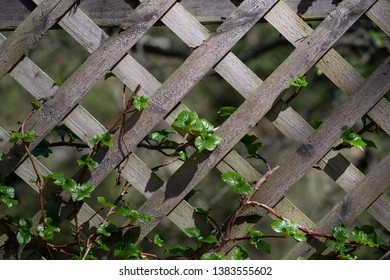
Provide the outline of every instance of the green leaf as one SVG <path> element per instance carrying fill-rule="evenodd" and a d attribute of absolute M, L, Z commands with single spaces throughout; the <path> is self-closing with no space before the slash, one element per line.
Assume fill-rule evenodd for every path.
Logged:
<path fill-rule="evenodd" d="M 162 140 L 166 139 L 171 134 L 176 134 L 178 133 L 174 130 L 170 130 L 164 129 L 162 130 L 154 131 L 151 135 L 151 139 L 156 141 L 159 142 Z"/>
<path fill-rule="evenodd" d="M 33 111 L 37 111 L 41 106 L 41 104 L 40 103 L 32 102 L 31 101 L 32 109 Z"/>
<path fill-rule="evenodd" d="M 284 233 L 284 234 L 293 236 L 296 234 L 297 230 L 298 229 L 296 224 L 294 222 L 287 220 L 288 221 L 284 220 L 276 219 L 278 220 L 273 221 L 271 225 L 271 227 L 275 232 L 280 233 Z"/>
<path fill-rule="evenodd" d="M 103 145 L 109 147 L 107 148 L 111 148 L 113 145 L 112 138 L 112 134 L 108 131 L 100 135 L 97 135 L 93 137 L 88 139 L 88 143 L 89 142 L 94 145 L 96 145 L 100 143 Z"/>
<path fill-rule="evenodd" d="M 99 165 L 96 161 L 93 160 L 89 154 L 84 154 L 78 161 L 77 159 L 77 164 L 78 162 L 79 166 L 87 166 L 87 167 L 92 169 L 96 169 Z"/>
<path fill-rule="evenodd" d="M 261 252 L 268 254 L 272 253 L 271 252 L 271 245 L 268 241 L 261 239 L 254 243 L 255 248 Z"/>
<path fill-rule="evenodd" d="M 109 237 L 113 232 L 117 230 L 118 227 L 117 226 L 113 221 L 109 220 L 108 221 L 108 222 L 104 224 L 100 224 L 96 232 L 100 234 L 105 235 L 107 237 Z"/>
<path fill-rule="evenodd" d="M 49 147 L 50 147 L 50 143 L 46 140 L 44 138 L 38 145 L 37 147 L 33 149 L 32 154 L 33 156 L 37 157 L 42 156 L 46 158 L 48 158 L 52 151 Z"/>
<path fill-rule="evenodd" d="M 52 219 L 50 218 L 45 218 L 46 225 L 46 229 L 42 223 L 37 226 L 37 232 L 38 236 L 42 238 L 44 240 L 52 240 L 54 237 L 55 233 L 59 233 L 60 232 L 60 228 L 52 224 Z"/>
<path fill-rule="evenodd" d="M 64 191 L 72 192 L 77 186 L 77 182 L 73 179 L 65 179 L 64 183 L 60 185 Z"/>
<path fill-rule="evenodd" d="M 184 111 L 180 112 L 177 118 L 172 124 L 175 127 L 183 129 L 184 131 L 188 131 L 190 130 L 192 125 L 195 123 L 198 118 L 198 114 L 195 112 L 187 110 L 182 110 Z"/>
<path fill-rule="evenodd" d="M 344 142 L 361 150 L 365 150 L 364 149 L 367 145 L 362 139 L 359 134 L 355 133 L 351 128 L 349 128 L 344 131 L 344 132 L 341 136 L 341 137 Z"/>
<path fill-rule="evenodd" d="M 3 160 L 4 154 L 4 152 L 0 150 L 0 161 Z"/>
<path fill-rule="evenodd" d="M 24 245 L 28 244 L 31 240 L 31 235 L 29 231 L 21 230 L 19 230 L 16 236 L 17 241 L 19 244 Z"/>
<path fill-rule="evenodd" d="M 251 192 L 253 187 L 243 178 L 242 177 L 238 172 L 230 171 L 231 172 L 226 172 L 221 175 L 221 178 L 224 182 L 232 187 L 231 190 L 235 193 L 241 194 L 243 195 L 247 195 Z"/>
<path fill-rule="evenodd" d="M 217 114 L 222 117 L 228 117 L 233 114 L 236 110 L 236 108 L 235 107 L 227 106 L 226 107 L 222 107 L 218 110 Z"/>
<path fill-rule="evenodd" d="M 32 218 L 22 218 L 20 219 L 19 220 L 19 229 L 23 230 L 28 231 L 30 230 L 33 224 L 32 222 Z"/>
<path fill-rule="evenodd" d="M 303 234 L 293 234 L 292 237 L 299 242 L 306 242 L 307 239 L 305 235 Z"/>
<path fill-rule="evenodd" d="M 194 132 L 200 132 L 203 138 L 206 138 L 209 133 L 213 133 L 214 131 L 214 127 L 207 119 L 201 118 L 202 119 L 197 119 L 194 124 L 190 127 L 190 130 Z"/>
<path fill-rule="evenodd" d="M 24 133 L 23 138 L 23 140 L 27 142 L 31 142 L 36 136 L 36 132 L 33 130 L 28 130 L 28 131 Z"/>
<path fill-rule="evenodd" d="M 150 215 L 146 214 L 142 214 L 137 211 L 126 206 L 125 207 L 121 207 L 117 210 L 117 214 L 125 217 L 129 218 L 132 223 L 136 221 L 139 221 L 143 223 L 147 223 L 151 221 L 152 219 Z"/>
<path fill-rule="evenodd" d="M 18 200 L 16 200 L 14 199 L 15 195 L 15 189 L 9 186 L 4 186 L 0 185 L 0 202 L 4 203 L 8 208 L 9 208 L 18 204 Z"/>
<path fill-rule="evenodd" d="M 289 86 L 294 86 L 298 88 L 302 87 L 306 87 L 308 84 L 304 76 L 299 76 L 294 79 L 295 80 L 289 81 Z"/>
<path fill-rule="evenodd" d="M 198 240 L 202 237 L 201 233 L 199 229 L 195 227 L 191 227 L 189 228 L 185 228 L 185 231 L 188 236 L 192 238 L 196 238 L 194 239 Z"/>
<path fill-rule="evenodd" d="M 154 236 L 153 243 L 158 246 L 161 247 L 164 245 L 164 241 L 158 233 L 157 232 Z"/>
<path fill-rule="evenodd" d="M 215 235 L 209 235 L 206 237 L 201 237 L 199 240 L 200 242 L 209 244 L 216 243 L 218 241 Z"/>
<path fill-rule="evenodd" d="M 100 246 L 97 246 L 105 251 L 109 252 L 110 250 L 110 249 L 106 243 L 101 239 L 97 239 L 99 240 L 96 240 L 96 243 Z"/>
<path fill-rule="evenodd" d="M 32 226 L 32 219 L 30 218 L 22 218 L 20 219 L 19 220 L 19 230 L 16 236 L 17 240 L 17 241 L 19 244 L 24 245 L 28 244 L 31 240 L 31 235 L 30 230 Z"/>
<path fill-rule="evenodd" d="M 226 260 L 226 256 L 224 254 L 220 253 L 213 253 L 213 254 L 208 252 L 208 253 L 203 254 L 200 259 L 203 260 Z"/>
<path fill-rule="evenodd" d="M 87 183 L 83 183 L 82 185 L 77 185 L 71 189 L 72 200 L 75 201 L 79 201 L 83 200 L 88 197 L 90 197 L 91 192 L 95 189 L 95 186 L 91 184 Z"/>
<path fill-rule="evenodd" d="M 53 82 L 53 85 L 56 86 L 62 86 L 63 84 L 64 83 L 58 80 L 57 80 Z"/>
<path fill-rule="evenodd" d="M 114 256 L 117 257 L 121 257 L 127 260 L 137 260 L 142 259 L 142 255 L 140 250 L 137 248 L 135 244 L 124 241 L 120 241 L 116 244 L 116 248 L 118 248 L 114 250 Z"/>
<path fill-rule="evenodd" d="M 185 151 L 181 150 L 179 151 L 178 151 L 174 154 L 177 156 L 181 159 L 185 161 L 189 160 L 188 159 L 188 157 Z"/>
<path fill-rule="evenodd" d="M 183 246 L 179 244 L 173 247 L 166 249 L 166 253 L 167 252 L 174 255 L 178 254 L 183 256 L 188 257 L 193 256 L 195 253 L 194 249 L 193 249 L 190 247 Z"/>
<path fill-rule="evenodd" d="M 316 129 L 324 122 L 321 120 L 312 120 L 311 119 L 310 124 L 314 129 Z"/>
<path fill-rule="evenodd" d="M 149 98 L 145 96 L 135 96 L 133 102 L 132 100 L 132 105 L 139 111 L 141 111 L 147 107 L 148 107 L 148 104 Z"/>
<path fill-rule="evenodd" d="M 232 260 L 244 260 L 248 259 L 249 255 L 249 254 L 246 248 L 240 245 L 236 245 L 233 250 L 232 255 Z"/>
<path fill-rule="evenodd" d="M 333 251 L 339 252 L 343 250 L 344 248 L 344 243 L 340 243 L 333 240 L 328 239 L 327 241 L 326 239 L 326 243 L 325 243 L 328 248 Z"/>
<path fill-rule="evenodd" d="M 97 196 L 97 201 L 101 204 L 103 208 L 116 208 L 116 206 L 114 204 L 106 202 L 105 198 L 103 196 L 99 196 L 98 198 Z"/>
<path fill-rule="evenodd" d="M 196 137 L 195 141 L 195 145 L 196 147 L 199 151 L 200 152 L 204 150 L 213 151 L 222 140 L 222 138 L 217 135 L 211 134 L 209 134 L 204 138 L 200 136 Z"/>
<path fill-rule="evenodd" d="M 345 229 L 343 225 L 339 225 L 341 226 L 337 226 L 333 229 L 332 234 L 335 238 L 337 242 L 341 243 L 345 243 L 348 239 L 349 235 L 347 230 Z"/>
<path fill-rule="evenodd" d="M 357 243 L 364 246 L 374 247 L 378 248 L 379 246 L 379 244 L 378 244 L 369 238 L 367 233 L 357 227 L 355 227 L 352 233 L 352 237 L 356 243 Z"/>
<path fill-rule="evenodd" d="M 28 131 L 24 133 L 18 132 L 12 132 L 10 136 L 9 142 L 11 143 L 15 143 L 19 141 L 30 142 L 36 137 L 36 132 L 33 130 L 28 130 Z"/>

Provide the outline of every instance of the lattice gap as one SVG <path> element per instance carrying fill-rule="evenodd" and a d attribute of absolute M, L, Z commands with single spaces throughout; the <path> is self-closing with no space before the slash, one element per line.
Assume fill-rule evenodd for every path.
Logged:
<path fill-rule="evenodd" d="M 26 55 L 44 71 L 48 75 L 55 81 L 62 83 L 88 58 L 88 52 L 66 32 L 61 29 L 48 31 L 28 52 Z"/>
<path fill-rule="evenodd" d="M 154 26 L 147 31 L 134 47 L 129 50 L 129 54 L 132 56 L 154 76 L 158 80 L 162 83 L 178 68 L 191 53 L 192 49 L 185 44 L 179 37 L 168 28 L 164 26 Z"/>
<path fill-rule="evenodd" d="M 367 77 L 383 62 L 382 58 L 390 55 L 390 39 L 372 20 L 362 19 L 353 24 L 353 25 L 336 43 L 334 47 L 363 77 Z M 353 41 L 354 47 L 350 47 Z"/>
<path fill-rule="evenodd" d="M 292 186 L 286 194 L 286 197 L 313 221 L 316 222 L 326 215 L 331 209 L 343 199 L 346 193 L 343 189 L 339 186 L 328 176 L 322 171 L 312 169 L 302 178 Z"/>
<path fill-rule="evenodd" d="M 255 73 L 263 80 L 267 78 L 275 69 L 272 65 L 280 65 L 295 48 L 270 24 L 266 23 L 260 23 L 252 27 L 250 31 L 246 33 L 244 37 L 230 50 Z"/>

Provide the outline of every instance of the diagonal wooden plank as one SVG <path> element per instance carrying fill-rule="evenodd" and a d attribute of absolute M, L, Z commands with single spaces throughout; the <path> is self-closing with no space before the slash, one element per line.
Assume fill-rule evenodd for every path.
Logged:
<path fill-rule="evenodd" d="M 215 151 L 208 155 L 206 153 L 194 156 L 181 167 L 167 182 L 164 187 L 154 194 L 140 209 L 140 211 L 147 212 L 152 215 L 155 219 L 152 223 L 141 227 L 141 233 L 139 237 L 142 239 L 144 235 L 152 229 L 165 214 L 170 212 L 171 210 L 185 194 L 195 186 L 205 174 L 221 160 L 226 154 L 259 119 L 261 119 L 270 108 L 282 90 L 286 88 L 288 83 L 294 76 L 303 74 L 319 60 L 329 49 L 333 44 L 375 1 L 360 1 L 358 2 L 346 1 L 326 19 L 317 28 L 305 41 L 302 46 L 296 49 L 273 73 L 263 84 L 259 89 L 255 95 L 245 101 L 229 119 L 219 128 L 218 133 L 223 139 Z"/>
<path fill-rule="evenodd" d="M 35 130 L 38 136 L 29 144 L 29 148 L 33 149 L 54 127 L 59 122 L 72 110 L 86 93 L 117 63 L 136 42 L 175 2 L 174 0 L 165 0 L 161 1 L 151 0 L 140 4 L 128 18 L 126 25 L 130 25 L 130 27 L 106 40 L 64 83 L 58 90 L 53 98 L 49 99 L 38 111 L 34 113 L 27 123 L 26 128 Z M 0 174 L 7 175 L 17 166 L 23 161 L 26 155 L 22 145 L 18 144 L 16 145 L 7 145 L 4 151 L 4 160 L 0 162 Z"/>
<path fill-rule="evenodd" d="M 84 0 L 80 2 L 80 8 L 93 20 L 101 27 L 114 26 L 118 26 L 139 2 L 136 0 L 109 0 Z M 235 5 L 239 2 L 234 0 L 234 4 L 229 0 L 182 0 L 181 4 L 202 23 L 220 23 L 235 9 Z M 34 9 L 33 0 L 16 1 L 0 0 L 0 7 L 3 7 L 0 11 L 0 30 L 12 30 Z M 323 0 L 319 1 L 305 0 L 283 0 L 296 13 L 302 14 L 306 20 L 325 18 L 329 12 L 333 10 L 337 5 L 334 0 Z"/>
<path fill-rule="evenodd" d="M 389 186 L 390 178 L 390 155 L 389 155 L 379 163 L 365 178 L 359 185 L 346 195 L 344 199 L 336 206 L 323 218 L 317 223 L 314 229 L 323 232 L 330 232 L 333 228 L 341 223 L 345 224 L 347 226 L 351 225 L 358 216 L 365 210 L 369 210 L 377 199 L 385 190 Z M 296 259 L 301 256 L 308 257 L 316 252 L 310 245 L 306 243 L 297 244 L 289 254 L 284 258 L 291 259 Z"/>
<path fill-rule="evenodd" d="M 22 57 L 42 36 L 47 31 L 59 20 L 62 15 L 64 15 L 75 2 L 75 0 L 46 0 L 33 11 L 17 28 L 0 47 L 0 78 L 2 78 Z"/>

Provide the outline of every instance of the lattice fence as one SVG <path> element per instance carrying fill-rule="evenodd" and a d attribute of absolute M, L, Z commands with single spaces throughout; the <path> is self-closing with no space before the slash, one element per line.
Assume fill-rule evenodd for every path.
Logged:
<path fill-rule="evenodd" d="M 383 193 L 390 184 L 390 155 L 388 155 L 366 176 L 341 154 L 331 148 L 339 142 L 342 132 L 353 125 L 366 113 L 390 136 L 390 104 L 383 96 L 390 90 L 390 61 L 388 57 L 366 80 L 331 46 L 361 17 L 366 16 L 390 36 L 390 2 L 386 0 L 345 0 L 333 8 L 314 31 L 292 8 L 301 1 L 247 0 L 235 7 L 229 0 L 231 12 L 214 33 L 210 33 L 198 19 L 184 7 L 192 1 L 156 0 L 143 0 L 121 23 L 122 31 L 110 37 L 71 0 L 33 0 L 38 5 L 7 39 L 1 35 L 0 58 L 0 77 L 9 74 L 38 100 L 47 99 L 28 121 L 25 128 L 37 131 L 37 137 L 28 145 L 31 151 L 60 123 L 64 123 L 81 139 L 87 143 L 87 139 L 105 132 L 106 128 L 78 103 L 110 70 L 132 91 L 141 84 L 140 94 L 150 97 L 149 106 L 141 112 L 134 113 L 125 123 L 123 135 L 115 134 L 113 147 L 108 150 L 100 150 L 95 157 L 100 166 L 86 175 L 87 181 L 97 186 L 119 165 L 122 176 L 148 199 L 138 210 L 152 215 L 153 221 L 130 230 L 138 244 L 167 216 L 181 230 L 195 226 L 210 230 L 209 225 L 202 225 L 202 219 L 197 219 L 193 207 L 183 199 L 214 167 L 223 172 L 236 170 L 250 182 L 259 180 L 262 176 L 236 152 L 232 149 L 248 131 L 263 118 L 267 118 L 283 135 L 302 144 L 268 179 L 255 195 L 254 199 L 273 207 L 287 218 L 307 227 L 327 232 L 340 223 L 351 224 L 365 210 L 390 232 L 390 198 Z M 162 180 L 133 153 L 140 142 L 162 119 L 170 125 L 186 106 L 181 102 L 188 92 L 213 69 L 246 99 L 233 115 L 226 120 L 216 132 L 223 140 L 213 152 L 196 153 L 187 161 L 166 181 Z M 304 74 L 316 65 L 338 88 L 349 95 L 348 99 L 334 111 L 318 129 L 314 130 L 302 117 L 280 98 L 291 80 Z M 178 69 L 162 84 L 126 52 L 159 20 L 194 50 Z M 56 23 L 90 52 L 90 57 L 60 86 L 53 86 L 54 81 L 24 54 Z M 264 82 L 229 50 L 260 20 L 267 21 L 295 46 L 294 50 Z M 286 192 L 315 165 L 332 178 L 348 194 L 316 224 L 285 197 Z M 35 190 L 35 173 L 22 144 L 8 143 L 9 135 L 6 131 L 0 129 L 0 145 L 5 157 L 0 163 L 0 173 L 7 176 L 14 172 Z M 300 256 L 307 257 L 324 250 L 323 243 L 314 238 L 307 243 L 298 243 L 284 258 L 295 259 Z M 267 212 L 261 209 L 247 208 L 239 221 L 253 227 Z M 77 217 L 81 224 L 94 214 L 95 210 L 84 202 Z M 65 202 L 61 207 L 61 218 L 74 219 L 73 208 Z M 43 175 L 49 175 L 51 171 L 37 160 L 38 172 Z M 89 227 L 96 227 L 104 220 L 98 214 L 89 223 Z M 234 236 L 242 235 L 243 223 L 234 227 Z M 5 232 L 0 238 L 1 243 L 8 239 Z"/>

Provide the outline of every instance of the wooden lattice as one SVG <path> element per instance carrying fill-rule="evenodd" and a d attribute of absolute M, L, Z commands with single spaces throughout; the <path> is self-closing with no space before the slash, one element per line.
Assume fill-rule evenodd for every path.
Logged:
<path fill-rule="evenodd" d="M 265 117 L 287 137 L 302 144 L 291 157 L 278 168 L 256 194 L 253 198 L 276 209 L 286 217 L 304 226 L 322 231 L 328 231 L 341 222 L 350 224 L 365 210 L 390 232 L 390 198 L 383 193 L 390 183 L 390 155 L 388 155 L 366 176 L 343 156 L 332 148 L 339 140 L 346 127 L 352 127 L 366 112 L 390 136 L 390 104 L 383 96 L 390 90 L 390 61 L 388 57 L 366 80 L 331 46 L 361 17 L 366 16 L 390 36 L 390 2 L 386 0 L 344 0 L 336 6 L 327 0 L 320 13 L 311 13 L 314 18 L 325 17 L 315 31 L 292 9 L 302 1 L 246 0 L 237 6 L 230 2 L 219 7 L 217 16 L 201 12 L 193 2 L 200 2 L 207 7 L 206 1 L 145 0 L 122 18 L 121 22 L 109 21 L 107 25 L 119 25 L 124 30 L 110 37 L 81 9 L 89 3 L 77 6 L 74 0 L 33 0 L 38 5 L 24 20 L 14 19 L 18 26 L 8 38 L 0 36 L 0 79 L 8 73 L 37 99 L 47 99 L 40 109 L 33 114 L 25 127 L 37 131 L 37 136 L 28 146 L 33 150 L 61 121 L 84 141 L 107 130 L 78 103 L 104 75 L 111 70 L 130 90 L 142 85 L 140 94 L 150 97 L 149 106 L 141 112 L 134 113 L 126 122 L 123 135 L 114 134 L 114 145 L 111 149 L 98 151 L 96 157 L 100 166 L 85 177 L 88 182 L 98 186 L 119 164 L 122 176 L 148 199 L 138 210 L 153 217 L 152 223 L 138 224 L 132 231 L 138 244 L 167 216 L 181 230 L 194 226 L 200 227 L 201 219 L 197 219 L 192 206 L 183 199 L 215 166 L 221 172 L 236 170 L 252 183 L 262 176 L 236 152 L 232 149 L 249 130 Z M 213 152 L 196 153 L 187 161 L 166 181 L 162 180 L 133 153 L 140 141 L 163 119 L 170 125 L 186 106 L 180 101 L 212 68 L 247 100 L 219 128 L 216 133 L 224 139 Z M 349 95 L 348 99 L 330 115 L 318 129 L 314 130 L 302 117 L 280 98 L 291 80 L 306 73 L 313 66 L 318 67 L 336 86 Z M 159 20 L 192 48 L 193 52 L 177 70 L 162 84 L 126 52 Z M 264 82 L 229 50 L 260 20 L 266 20 L 297 48 L 288 57 Z M 53 86 L 54 81 L 24 54 L 56 23 L 92 54 L 60 87 Z M 315 165 L 331 177 L 348 195 L 317 223 L 313 222 L 284 196 L 287 190 Z M 34 189 L 31 181 L 36 175 L 22 145 L 8 143 L 9 135 L 0 128 L 0 147 L 4 152 L 4 158 L 0 163 L 0 173 L 7 176 L 13 171 Z M 323 244 L 314 239 L 306 243 L 299 243 L 286 255 L 285 259 L 295 259 L 301 256 L 308 257 L 323 250 Z M 254 226 L 267 211 L 248 207 L 240 221 L 246 221 L 246 226 Z M 79 212 L 80 224 L 87 220 L 96 211 L 84 203 Z M 63 219 L 73 219 L 73 208 L 64 202 L 60 213 Z M 210 22 L 222 21 L 216 32 L 210 33 L 199 20 Z M 98 226 L 104 219 L 97 214 L 89 223 L 90 228 Z M 51 171 L 37 161 L 40 175 L 48 175 Z M 234 235 L 239 236 L 244 227 L 238 223 L 234 228 Z M 11 24 L 4 23 L 3 29 L 11 28 Z M 250 223 L 244 218 L 251 215 Z M 221 19 L 229 11 L 229 17 Z M 6 240 L 5 234 L 0 240 Z"/>

